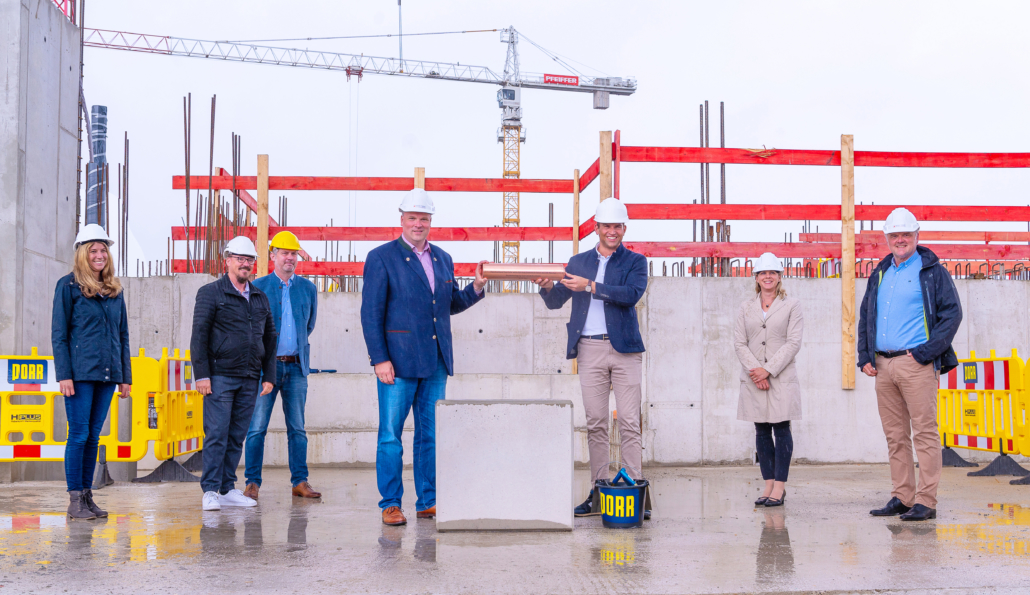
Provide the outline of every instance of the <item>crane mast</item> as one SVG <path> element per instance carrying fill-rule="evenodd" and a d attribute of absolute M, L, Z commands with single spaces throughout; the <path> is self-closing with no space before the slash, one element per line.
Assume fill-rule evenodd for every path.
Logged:
<path fill-rule="evenodd" d="M 503 75 L 503 86 L 497 92 L 498 104 L 502 111 L 502 123 L 497 140 L 502 143 L 502 170 L 504 178 L 520 178 L 520 148 L 525 139 L 525 131 L 522 125 L 522 109 L 520 103 L 520 88 L 516 85 L 519 79 L 518 32 L 512 27 L 501 30 L 501 41 L 507 44 L 506 60 Z M 502 227 L 518 227 L 520 223 L 520 192 L 504 192 L 502 200 Z M 502 263 L 518 263 L 520 259 L 520 241 L 504 241 L 502 245 Z M 514 292 L 517 287 L 517 282 L 505 281 L 502 287 L 503 292 Z"/>

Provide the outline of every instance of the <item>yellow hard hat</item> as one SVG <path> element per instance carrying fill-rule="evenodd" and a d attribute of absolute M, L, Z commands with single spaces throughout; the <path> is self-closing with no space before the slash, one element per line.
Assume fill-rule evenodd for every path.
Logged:
<path fill-rule="evenodd" d="M 297 238 L 292 232 L 286 231 L 281 231 L 274 236 L 270 244 L 270 249 L 275 248 L 298 251 L 302 249 Z"/>

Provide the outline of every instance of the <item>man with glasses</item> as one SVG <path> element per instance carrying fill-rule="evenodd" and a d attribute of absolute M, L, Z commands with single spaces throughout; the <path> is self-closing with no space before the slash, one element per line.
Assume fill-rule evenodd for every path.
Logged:
<path fill-rule="evenodd" d="M 197 291 L 191 342 L 191 357 L 197 389 L 204 397 L 204 416 L 203 473 L 201 479 L 203 510 L 219 510 L 224 506 L 255 506 L 256 502 L 235 488 L 237 468 L 260 388 L 261 396 L 270 393 L 276 381 L 276 358 L 277 335 L 268 297 L 248 281 L 257 257 L 254 245 L 248 238 L 240 236 L 228 241 L 223 252 L 226 274 Z"/>

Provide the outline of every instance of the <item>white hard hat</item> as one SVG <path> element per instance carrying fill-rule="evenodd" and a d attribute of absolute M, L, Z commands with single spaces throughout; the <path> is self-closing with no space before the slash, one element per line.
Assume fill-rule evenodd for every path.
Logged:
<path fill-rule="evenodd" d="M 781 262 L 772 252 L 766 252 L 760 256 L 758 260 L 753 263 L 753 271 L 756 276 L 759 272 L 766 271 L 776 271 L 782 273 L 783 269 Z"/>
<path fill-rule="evenodd" d="M 253 242 L 247 237 L 243 236 L 237 236 L 227 242 L 223 251 L 223 257 L 232 254 L 243 256 L 249 256 L 255 258 L 258 256 Z"/>
<path fill-rule="evenodd" d="M 884 234 L 904 232 L 915 232 L 919 231 L 919 225 L 915 217 L 910 211 L 905 208 L 897 208 L 890 213 L 885 222 L 883 230 Z"/>
<path fill-rule="evenodd" d="M 424 189 L 418 188 L 414 188 L 405 195 L 399 207 L 400 213 L 410 212 L 435 214 L 435 206 L 430 196 Z"/>
<path fill-rule="evenodd" d="M 595 216 L 595 223 L 617 223 L 628 224 L 629 218 L 626 206 L 621 200 L 614 198 L 607 198 L 598 205 Z"/>
<path fill-rule="evenodd" d="M 114 244 L 103 227 L 97 224 L 87 224 L 78 233 L 75 239 L 74 248 L 77 249 L 81 244 L 97 241 L 104 241 L 109 247 Z"/>

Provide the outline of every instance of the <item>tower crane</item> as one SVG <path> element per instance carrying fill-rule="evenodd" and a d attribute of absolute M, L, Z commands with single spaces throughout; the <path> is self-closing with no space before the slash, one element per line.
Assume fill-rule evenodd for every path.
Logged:
<path fill-rule="evenodd" d="M 593 109 L 608 109 L 610 95 L 631 95 L 637 91 L 637 81 L 631 77 L 595 77 L 582 75 L 561 75 L 523 72 L 519 66 L 518 45 L 520 34 L 514 27 L 500 29 L 500 41 L 508 46 L 503 71 L 498 73 L 488 67 L 453 63 L 360 55 L 312 50 L 284 48 L 229 41 L 209 41 L 166 36 L 87 28 L 83 32 L 83 47 L 133 51 L 173 56 L 190 57 L 246 63 L 267 64 L 343 72 L 348 77 L 357 76 L 359 81 L 366 74 L 385 75 L 499 85 L 497 101 L 503 115 L 496 139 L 502 144 L 503 178 L 520 178 L 521 144 L 525 142 L 526 132 L 522 124 L 521 89 L 536 89 L 593 94 Z M 505 192 L 503 198 L 502 225 L 518 227 L 520 223 L 520 197 L 518 192 Z M 503 263 L 519 263 L 519 242 L 507 242 L 503 243 Z M 556 55 L 548 54 L 553 59 L 564 64 Z"/>

